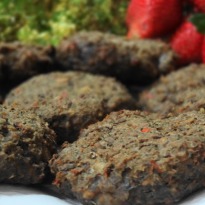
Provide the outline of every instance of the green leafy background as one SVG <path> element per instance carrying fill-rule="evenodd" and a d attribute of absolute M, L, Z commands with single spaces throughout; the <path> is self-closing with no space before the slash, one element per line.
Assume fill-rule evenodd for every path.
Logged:
<path fill-rule="evenodd" d="M 81 30 L 97 30 L 109 32 L 116 34 L 123 35 L 126 33 L 125 16 L 128 0 L 0 0 L 0 41 L 13 41 L 18 40 L 30 44 L 50 44 L 54 45 L 58 44 L 61 39 L 69 36 L 75 32 Z"/>

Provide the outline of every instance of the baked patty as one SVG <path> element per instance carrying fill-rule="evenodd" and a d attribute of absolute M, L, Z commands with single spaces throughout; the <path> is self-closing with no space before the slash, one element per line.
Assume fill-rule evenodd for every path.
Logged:
<path fill-rule="evenodd" d="M 43 122 L 40 118 L 33 114 L 27 111 L 26 112 L 16 107 L 8 107 L 0 105 L 0 174 L 0 182 L 3 183 L 34 184 L 42 182 L 48 173 L 48 161 L 56 150 L 56 145 L 55 140 L 56 136 L 54 132 L 50 129 L 48 127 L 47 123 Z"/>
<path fill-rule="evenodd" d="M 183 112 L 188 112 L 186 111 L 205 109 L 205 65 L 201 64 L 202 65 L 193 64 L 188 66 L 177 71 L 172 72 L 166 76 L 161 77 L 161 79 L 149 88 L 143 91 L 139 96 L 139 100 L 138 102 L 140 107 L 145 110 L 152 112 L 156 112 L 164 114 L 173 113 L 177 114 Z"/>
<path fill-rule="evenodd" d="M 172 204 L 180 200 L 197 189 L 204 187 L 205 178 L 204 174 L 205 168 L 205 130 L 204 121 L 205 113 L 195 111 L 184 113 L 176 117 L 172 117 L 160 118 L 153 114 L 137 111 L 123 111 L 114 112 L 109 115 L 102 121 L 91 125 L 80 133 L 79 140 L 71 144 L 64 144 L 61 151 L 50 160 L 50 166 L 52 171 L 56 176 L 54 183 L 63 193 L 69 196 L 74 195 L 78 200 L 84 204 L 89 205 L 93 204 L 102 205 L 159 205 Z"/>
<path fill-rule="evenodd" d="M 111 34 L 94 31 L 92 32 L 80 32 L 69 38 L 62 41 L 56 50 L 56 58 L 62 70 L 78 70 L 101 74 L 109 76 L 113 76 L 124 83 L 129 84 L 147 84 L 155 80 L 161 74 L 170 72 L 172 70 L 176 69 L 175 63 L 176 61 L 176 57 L 174 53 L 171 49 L 168 44 L 159 40 L 128 40 L 122 37 Z"/>
<path fill-rule="evenodd" d="M 114 79 L 81 72 L 76 72 L 56 72 L 44 75 L 40 75 L 33 78 L 22 84 L 9 93 L 5 101 L 5 104 L 18 104 L 21 108 L 32 110 L 48 123 L 51 128 L 54 129 L 58 136 L 58 142 L 60 143 L 67 139 L 70 143 L 76 139 L 79 131 L 86 126 L 99 120 L 112 111 L 127 108 L 133 108 L 135 104 L 134 100 L 123 85 L 119 83 Z"/>
<path fill-rule="evenodd" d="M 44 46 L 25 45 L 21 43 L 17 42 L 14 42 L 10 43 L 0 43 L 0 82 L 6 83 L 10 81 L 10 83 L 14 84 L 15 83 L 19 83 L 35 75 L 42 73 L 46 73 L 51 71 L 54 69 L 55 59 L 55 50 L 52 46 L 42 47 Z"/>

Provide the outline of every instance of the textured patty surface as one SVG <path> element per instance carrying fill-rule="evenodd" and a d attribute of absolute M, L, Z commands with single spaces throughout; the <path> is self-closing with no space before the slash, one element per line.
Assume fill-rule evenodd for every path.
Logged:
<path fill-rule="evenodd" d="M 204 121 L 205 113 L 194 111 L 182 114 L 176 117 L 156 118 L 156 115 L 135 111 L 123 111 L 114 112 L 109 115 L 102 121 L 94 124 L 83 130 L 80 134 L 79 140 L 71 144 L 64 144 L 61 151 L 50 160 L 51 171 L 57 175 L 54 183 L 65 195 L 73 195 L 84 204 L 93 205 L 157 205 L 172 204 L 180 200 L 192 192 L 204 186 L 205 178 L 204 174 L 205 168 L 204 157 L 205 159 L 205 130 Z"/>
<path fill-rule="evenodd" d="M 101 119 L 108 113 L 114 110 L 118 110 L 124 108 L 130 108 L 134 106 L 134 100 L 123 85 L 111 78 L 104 77 L 81 72 L 76 72 L 56 72 L 45 75 L 37 76 L 22 84 L 12 91 L 10 93 L 7 97 L 5 103 L 8 104 L 17 104 L 25 109 L 29 109 L 32 110 L 49 123 L 50 127 L 54 129 L 59 137 L 59 141 L 63 141 L 66 140 L 71 141 L 75 140 L 80 129 L 87 126 L 89 124 Z"/>
<path fill-rule="evenodd" d="M 173 113 L 179 113 L 188 111 L 193 110 L 197 110 L 204 109 L 205 107 L 205 65 L 192 64 L 180 70 L 173 72 L 170 74 L 161 78 L 159 81 L 148 89 L 142 92 L 139 97 L 140 106 L 145 110 L 153 112 L 157 112 L 165 114 L 172 112 Z"/>
<path fill-rule="evenodd" d="M 129 84 L 146 84 L 151 82 L 157 78 L 161 73 L 167 73 L 176 68 L 175 66 L 176 56 L 170 48 L 168 44 L 158 40 L 126 40 L 125 38 L 106 33 L 96 32 L 80 32 L 71 37 L 62 41 L 62 42 L 58 47 L 56 53 L 57 59 L 63 70 L 79 70 L 111 76 L 115 76 L 119 80 Z"/>
<path fill-rule="evenodd" d="M 31 184 L 39 183 L 43 181 L 48 171 L 48 161 L 56 150 L 55 138 L 56 138 L 55 132 L 48 128 L 48 125 L 35 115 L 24 111 L 17 108 L 6 107 L 0 105 L 0 182 L 6 183 Z"/>
<path fill-rule="evenodd" d="M 55 50 L 53 47 L 49 46 L 50 47 L 34 46 L 26 45 L 16 42 L 12 42 L 14 43 L 0 43 L 0 83 L 3 82 L 21 82 L 35 75 L 42 73 L 46 73 L 50 71 L 54 68 L 54 60 Z"/>

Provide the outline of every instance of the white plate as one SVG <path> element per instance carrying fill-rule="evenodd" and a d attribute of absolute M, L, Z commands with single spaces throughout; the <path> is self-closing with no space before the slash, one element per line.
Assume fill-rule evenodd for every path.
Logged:
<path fill-rule="evenodd" d="M 0 185 L 0 205 L 80 205 L 80 203 L 78 203 L 72 200 L 65 198 L 62 196 L 50 190 L 47 190 L 43 188 L 36 188 L 21 186 L 20 186 Z"/>
<path fill-rule="evenodd" d="M 50 191 L 40 188 L 40 189 L 28 187 L 18 186 L 0 185 L 0 205 L 52 205 L 80 205 L 82 204 L 76 202 L 69 199 L 64 198 L 61 196 L 57 194 L 52 191 Z M 177 205 L 205 205 L 205 190 L 204 190 L 192 195 L 182 202 Z"/>

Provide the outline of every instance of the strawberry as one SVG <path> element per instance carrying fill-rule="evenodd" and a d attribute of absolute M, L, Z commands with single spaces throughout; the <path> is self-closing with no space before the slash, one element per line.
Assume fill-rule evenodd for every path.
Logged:
<path fill-rule="evenodd" d="M 194 62 L 199 63 L 202 61 L 202 55 L 201 55 L 203 39 L 204 39 L 204 35 L 198 32 L 195 26 L 190 22 L 186 20 L 179 28 L 173 36 L 171 40 L 171 46 L 174 51 L 178 54 L 179 58 L 179 65 L 186 65 L 186 64 Z"/>
<path fill-rule="evenodd" d="M 177 28 L 177 26 L 181 23 L 182 19 L 182 4 L 183 4 L 181 0 L 131 0 L 128 7 L 126 16 L 126 20 L 128 31 L 127 37 L 130 38 L 134 37 L 147 38 L 161 37 L 162 36 L 168 34 Z"/>
<path fill-rule="evenodd" d="M 202 49 L 202 61 L 205 65 L 205 37 L 204 39 Z"/>
<path fill-rule="evenodd" d="M 198 11 L 205 13 L 205 0 L 192 0 L 193 4 L 196 8 Z"/>

